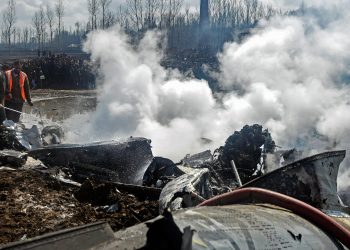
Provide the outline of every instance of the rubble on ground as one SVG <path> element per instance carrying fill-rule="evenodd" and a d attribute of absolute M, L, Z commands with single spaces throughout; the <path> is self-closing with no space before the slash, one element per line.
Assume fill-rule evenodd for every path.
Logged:
<path fill-rule="evenodd" d="M 156 217 L 159 210 L 158 201 L 161 190 L 154 188 L 149 188 L 127 184 L 126 183 L 141 182 L 143 171 L 153 158 L 149 140 L 141 138 L 130 138 L 122 142 L 96 143 L 79 147 L 78 145 L 69 146 L 65 145 L 49 146 L 41 149 L 31 150 L 22 144 L 32 145 L 29 139 L 34 137 L 23 137 L 23 131 L 29 131 L 17 123 L 10 126 L 0 126 L 1 147 L 0 152 L 0 224 L 0 244 L 31 238 L 36 236 L 101 220 L 106 220 L 111 226 L 113 230 L 119 230 Z M 44 135 L 53 134 L 62 135 L 58 127 L 50 127 L 44 130 Z M 124 180 L 125 183 L 107 182 Z M 38 138 L 43 138 L 40 133 Z"/>
<path fill-rule="evenodd" d="M 32 126 L 30 129 L 26 128 L 23 124 L 18 123 L 18 124 L 8 120 L 7 119 L 1 127 L 0 125 L 0 150 L 6 149 L 10 149 L 20 151 L 27 151 L 37 149 L 42 147 L 45 145 L 59 144 L 64 135 L 63 132 L 56 132 L 63 130 L 58 126 L 54 126 L 44 127 L 43 134 L 36 125 Z M 50 136 L 55 139 L 48 140 L 47 138 Z M 43 143 L 46 137 L 47 142 Z M 45 138 L 42 137 L 44 134 Z"/>
<path fill-rule="evenodd" d="M 345 155 L 344 151 L 326 153 L 295 162 L 303 155 L 298 150 L 276 151 L 276 146 L 269 132 L 259 125 L 245 126 L 241 131 L 237 131 L 226 140 L 225 144 L 213 152 L 209 150 L 193 155 L 187 155 L 178 163 L 162 157 L 153 157 L 150 140 L 145 138 L 130 138 L 120 141 L 101 142 L 82 145 L 59 144 L 42 146 L 47 143 L 60 143 L 59 138 L 65 136 L 60 128 L 55 126 L 44 128 L 41 133 L 36 127 L 29 130 L 20 125 L 10 124 L 0 127 L 0 223 L 5 226 L 0 227 L 0 244 L 25 239 L 66 228 L 82 225 L 100 220 L 106 220 L 115 231 L 153 218 L 165 211 L 193 207 L 214 196 L 225 193 L 240 187 L 239 182 L 234 174 L 233 161 L 245 185 L 251 187 L 261 187 L 284 193 L 304 201 L 321 209 L 336 209 L 343 211 L 348 211 L 338 198 L 324 200 L 336 191 L 336 179 L 339 165 Z M 323 179 L 317 176 L 319 164 L 326 167 Z M 41 146 L 35 145 L 35 141 L 41 141 Z M 280 177 L 284 180 L 284 186 L 280 184 Z"/>
<path fill-rule="evenodd" d="M 244 127 L 241 131 L 237 131 L 227 139 L 225 145 L 217 150 L 211 157 L 207 151 L 192 156 L 188 155 L 178 164 L 178 168 L 185 173 L 181 176 L 172 180 L 163 188 L 160 198 L 160 212 L 166 209 L 175 210 L 198 205 L 202 200 L 240 188 L 238 181 L 235 176 L 233 166 L 230 162 L 233 161 L 237 167 L 239 175 L 243 180 L 243 187 L 259 187 L 279 192 L 298 199 L 320 209 L 342 211 L 349 212 L 349 208 L 344 205 L 337 195 L 337 179 L 339 167 L 345 156 L 346 151 L 339 151 L 327 152 L 315 155 L 308 152 L 302 152 L 295 149 L 286 151 L 275 151 L 276 146 L 269 132 L 258 125 Z"/>
<path fill-rule="evenodd" d="M 37 171 L 31 170 L 0 170 L 0 244 L 3 244 L 20 240 L 67 228 L 73 227 L 101 220 L 106 220 L 111 226 L 114 231 L 128 227 L 153 218 L 158 215 L 158 200 L 146 200 L 131 193 L 118 191 L 113 189 L 118 198 L 109 195 L 110 189 L 106 186 L 97 186 L 96 190 L 100 190 L 99 194 L 103 198 L 96 203 L 88 199 L 96 199 L 95 193 L 85 193 L 87 201 L 80 201 L 73 195 L 82 192 L 79 188 L 72 185 L 65 184 L 47 175 Z"/>
<path fill-rule="evenodd" d="M 153 183 L 162 182 L 163 178 L 167 178 L 169 183 L 166 184 L 162 192 L 160 202 L 160 210 L 162 211 L 167 208 L 174 210 L 185 207 L 197 205 L 200 200 L 207 199 L 213 196 L 218 195 L 239 187 L 239 181 L 236 179 L 231 162 L 233 160 L 237 168 L 241 180 L 246 183 L 262 175 L 264 168 L 264 160 L 268 154 L 273 154 L 276 146 L 268 130 L 263 130 L 262 126 L 256 124 L 251 126 L 245 125 L 241 131 L 237 131 L 226 140 L 225 145 L 216 150 L 212 155 L 210 151 L 206 151 L 193 155 L 188 155 L 179 162 L 178 167 L 184 173 L 179 177 L 172 180 L 168 178 L 172 174 L 166 173 L 166 169 L 174 169 L 174 166 L 169 163 L 167 168 L 163 167 L 163 171 L 153 171 L 155 167 L 150 166 L 145 175 L 148 181 L 151 178 Z M 189 194 L 197 194 L 197 202 L 188 200 Z M 162 166 L 167 164 L 160 164 L 158 167 Z M 173 174 L 174 178 L 177 175 Z"/>

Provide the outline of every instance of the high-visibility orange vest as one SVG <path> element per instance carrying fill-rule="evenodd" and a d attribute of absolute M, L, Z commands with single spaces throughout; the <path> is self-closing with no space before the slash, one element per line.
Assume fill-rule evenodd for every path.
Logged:
<path fill-rule="evenodd" d="M 27 78 L 27 76 L 24 72 L 20 71 L 20 78 L 19 83 L 20 81 L 21 94 L 23 101 L 26 101 L 26 97 L 25 92 L 24 85 Z M 12 92 L 13 82 L 12 74 L 12 70 L 8 70 L 10 71 L 6 71 L 5 73 L 7 77 L 9 85 L 9 89 L 10 93 Z M 9 100 L 8 97 L 7 100 Z"/>

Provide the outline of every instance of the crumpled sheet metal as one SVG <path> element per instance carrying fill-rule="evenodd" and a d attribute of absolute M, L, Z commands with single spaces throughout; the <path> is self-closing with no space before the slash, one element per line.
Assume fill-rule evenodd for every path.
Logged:
<path fill-rule="evenodd" d="M 37 126 L 35 125 L 30 128 L 31 129 L 26 129 L 25 130 L 24 125 L 17 124 L 10 120 L 5 120 L 3 123 L 4 127 L 8 130 L 13 132 L 15 134 L 15 138 L 12 138 L 12 140 L 17 140 L 12 143 L 16 144 L 15 143 L 19 144 L 24 148 L 27 150 L 38 149 L 36 148 L 42 147 L 42 143 L 41 134 Z"/>
<path fill-rule="evenodd" d="M 303 201 L 317 208 L 327 210 L 343 211 L 348 212 L 348 208 L 343 206 L 342 203 L 337 194 L 337 179 L 339 166 L 345 157 L 347 151 L 333 151 L 319 154 L 296 161 L 288 165 L 273 171 L 242 186 L 242 188 L 249 187 L 255 187 L 267 189 L 284 194 Z"/>
<path fill-rule="evenodd" d="M 4 127 L 1 128 L 0 135 L 1 139 L 0 148 L 12 149 L 24 151 L 28 151 L 37 149 L 43 147 L 43 141 L 41 132 L 37 125 L 33 125 L 30 129 L 26 129 L 23 124 L 17 124 L 12 121 L 6 120 L 4 123 Z M 51 135 L 48 132 L 53 131 L 57 133 L 50 136 L 55 138 L 45 143 L 48 144 L 56 144 L 60 143 L 60 139 L 64 136 L 63 135 L 62 129 L 58 126 L 47 126 L 43 130 L 45 136 Z"/>
<path fill-rule="evenodd" d="M 22 151 L 27 151 L 28 149 L 22 145 L 17 136 L 17 131 L 11 128 L 0 126 L 0 149 L 8 149 Z"/>
<path fill-rule="evenodd" d="M 217 207 L 201 207 L 177 211 L 173 214 L 175 222 L 182 232 L 189 225 L 194 232 L 192 242 L 192 249 L 268 249 L 344 249 L 328 235 L 308 221 L 284 209 L 266 204 L 256 205 L 236 205 Z M 116 241 L 104 249 L 137 249 L 145 245 L 148 228 L 143 224 L 138 225 L 115 233 Z"/>
<path fill-rule="evenodd" d="M 30 249 L 43 250 L 50 249 L 54 250 L 59 249 L 79 249 L 83 250 L 92 249 L 95 247 L 110 241 L 114 239 L 113 231 L 108 223 L 101 221 L 85 225 L 74 228 L 67 229 L 56 232 L 51 233 L 36 237 L 28 240 L 24 240 L 9 244 L 0 246 L 0 250 L 11 250 Z"/>
<path fill-rule="evenodd" d="M 43 146 L 41 135 L 41 134 L 37 126 L 35 125 L 30 129 L 26 129 L 21 131 L 17 131 L 16 129 L 16 136 L 19 142 L 28 150 L 32 150 L 37 149 Z"/>
<path fill-rule="evenodd" d="M 191 207 L 196 205 L 201 202 L 201 197 L 208 198 L 212 196 L 211 190 L 209 184 L 209 170 L 204 168 L 200 169 L 180 168 L 181 170 L 185 170 L 185 174 L 168 183 L 163 189 L 160 196 L 159 203 L 160 214 L 162 214 L 165 209 L 168 208 L 172 211 L 180 209 L 184 207 Z M 196 195 L 198 199 L 200 200 L 196 199 Z"/>
<path fill-rule="evenodd" d="M 75 171 L 82 171 L 82 174 L 97 173 L 96 178 L 103 169 L 103 173 L 106 173 L 112 177 L 109 181 L 120 182 L 131 184 L 141 184 L 142 177 L 145 170 L 153 158 L 152 150 L 151 149 L 150 140 L 143 138 L 131 138 L 121 141 L 114 141 L 93 143 L 81 145 L 77 144 L 68 144 L 54 145 L 31 151 L 28 154 L 34 158 L 41 160 L 46 166 L 51 167 L 56 166 L 72 168 Z M 87 169 L 89 173 L 86 173 Z"/>

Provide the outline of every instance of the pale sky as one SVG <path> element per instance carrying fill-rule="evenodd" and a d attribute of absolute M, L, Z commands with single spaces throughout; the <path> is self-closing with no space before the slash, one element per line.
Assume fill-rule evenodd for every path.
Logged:
<path fill-rule="evenodd" d="M 21 27 L 32 24 L 32 17 L 37 10 L 42 3 L 45 7 L 48 3 L 51 7 L 54 7 L 58 0 L 15 0 L 16 2 L 17 20 L 16 24 Z M 88 19 L 87 0 L 64 0 L 65 11 L 64 20 L 66 30 L 70 26 L 74 27 L 74 25 L 77 21 L 82 22 L 86 22 Z M 200 0 L 184 0 L 185 4 L 183 5 L 193 8 L 198 8 Z M 125 0 L 112 0 L 112 9 L 117 10 L 119 5 L 125 2 Z M 0 0 L 0 13 L 5 9 L 7 4 L 7 0 Z M 2 21 L 0 18 L 0 23 Z"/>

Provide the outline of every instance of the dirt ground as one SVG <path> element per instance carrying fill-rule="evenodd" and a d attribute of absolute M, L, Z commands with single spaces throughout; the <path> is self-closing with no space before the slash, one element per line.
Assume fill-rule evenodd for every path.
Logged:
<path fill-rule="evenodd" d="M 0 170 L 0 244 L 3 244 L 20 240 L 67 228 L 81 225 L 102 220 L 108 221 L 113 230 L 116 231 L 156 217 L 158 214 L 158 201 L 145 201 L 130 194 L 117 192 L 115 189 L 111 191 L 108 186 L 101 185 L 94 189 L 96 191 L 107 190 L 107 200 L 99 202 L 99 206 L 89 204 L 94 202 L 85 197 L 86 202 L 79 202 L 74 195 L 78 193 L 79 200 L 84 200 L 84 190 L 60 182 L 46 174 L 32 170 Z M 111 203 L 118 204 L 114 207 L 117 211 L 106 211 L 111 208 Z M 85 187 L 91 188 L 91 184 L 85 185 Z"/>
<path fill-rule="evenodd" d="M 44 118 L 49 119 L 55 122 L 60 121 L 67 119 L 76 114 L 80 114 L 95 110 L 97 105 L 97 90 L 56 90 L 46 89 L 44 90 L 34 90 L 31 92 L 32 100 L 33 98 L 34 107 L 29 107 L 29 105 L 24 105 L 23 112 L 29 114 L 37 116 L 38 118 L 42 116 Z"/>
<path fill-rule="evenodd" d="M 31 94 L 34 99 L 46 98 L 55 97 L 75 96 L 86 96 L 95 97 L 97 92 L 95 91 L 97 90 L 63 90 L 43 89 L 36 89 L 31 91 Z"/>

